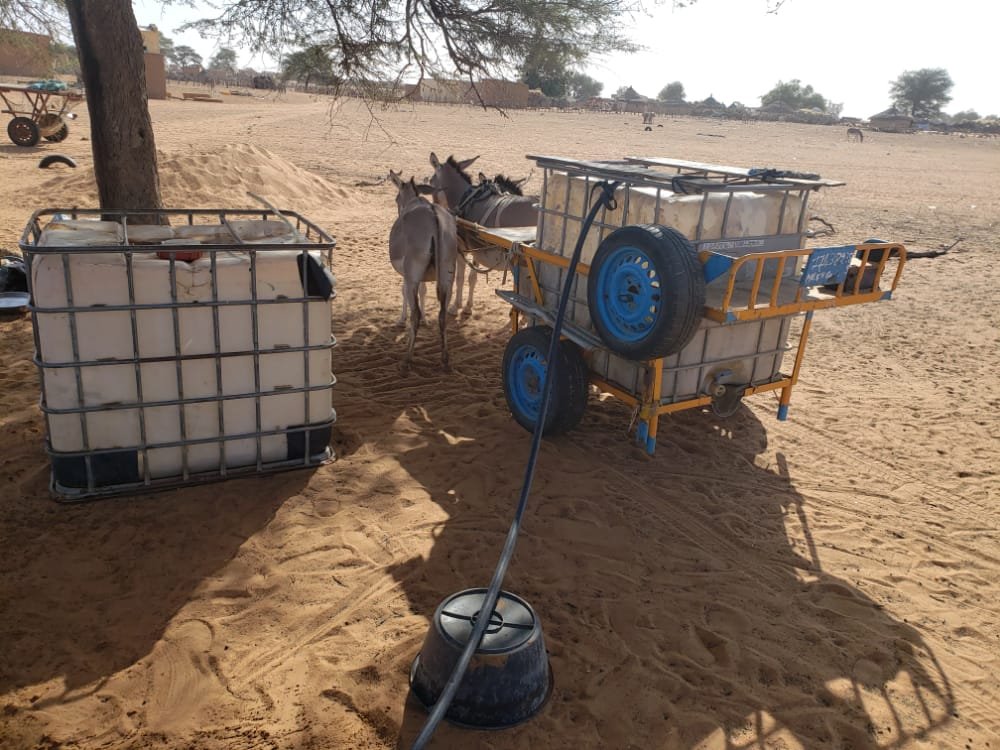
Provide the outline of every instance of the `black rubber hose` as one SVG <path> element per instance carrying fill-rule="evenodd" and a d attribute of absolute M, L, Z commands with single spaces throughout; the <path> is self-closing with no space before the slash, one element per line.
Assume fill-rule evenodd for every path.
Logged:
<path fill-rule="evenodd" d="M 584 221 L 568 267 L 555 318 L 547 359 L 547 371 L 537 420 L 535 426 L 518 505 L 480 612 L 492 613 L 496 605 L 504 578 L 512 558 L 523 515 L 526 509 L 538 456 L 558 360 L 560 335 L 575 273 L 586 237 L 598 211 L 605 206 L 614 208 L 614 191 L 620 183 L 603 181 L 595 184 L 592 192 L 601 189 L 600 197 L 593 205 Z M 476 618 L 472 633 L 457 661 L 442 692 L 412 746 L 412 750 L 422 750 L 430 739 L 451 703 L 475 651 L 478 647 L 491 620 L 491 616 Z"/>

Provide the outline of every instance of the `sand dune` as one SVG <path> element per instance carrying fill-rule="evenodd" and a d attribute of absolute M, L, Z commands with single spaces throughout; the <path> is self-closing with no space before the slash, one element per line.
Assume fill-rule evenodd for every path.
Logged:
<path fill-rule="evenodd" d="M 453 591 L 487 584 L 516 501 L 529 439 L 506 412 L 498 370 L 508 335 L 507 309 L 490 293 L 480 293 L 475 316 L 451 323 L 453 374 L 440 374 L 435 333 L 421 331 L 413 373 L 399 377 L 398 280 L 387 263 L 387 236 L 395 211 L 391 189 L 374 184 L 391 168 L 428 175 L 427 154 L 482 155 L 477 170 L 528 175 L 527 152 L 606 158 L 636 153 L 813 171 L 849 184 L 819 193 L 811 208 L 838 228 L 829 245 L 880 237 L 927 249 L 965 237 L 951 255 L 911 263 L 893 302 L 819 313 L 788 422 L 777 423 L 772 397 L 751 398 L 730 420 L 688 411 L 664 420 L 656 457 L 645 457 L 624 435 L 630 415 L 620 403 L 593 395 L 580 428 L 543 446 L 533 497 L 506 588 L 530 601 L 542 620 L 555 678 L 553 698 L 531 722 L 505 732 L 483 733 L 441 726 L 435 748 L 714 748 L 1000 748 L 1000 559 L 996 551 L 1000 494 L 1000 318 L 999 307 L 1000 140 L 876 134 L 849 144 L 841 128 L 663 119 L 664 128 L 645 133 L 638 116 L 542 112 L 497 113 L 420 105 L 381 112 L 375 128 L 365 108 L 292 95 L 207 106 L 172 100 L 152 103 L 165 202 L 172 206 L 246 206 L 248 189 L 307 216 L 335 235 L 339 292 L 333 307 L 337 462 L 319 469 L 74 506 L 51 502 L 30 323 L 24 318 L 0 319 L 0 644 L 0 748 L 407 748 L 426 716 L 407 694 L 407 675 L 437 603 Z M 0 245 L 12 250 L 32 210 L 94 203 L 86 116 L 59 149 L 80 161 L 78 172 L 36 169 L 41 153 L 0 145 Z"/>
<path fill-rule="evenodd" d="M 337 204 L 355 206 L 356 202 L 349 190 L 335 185 L 315 174 L 301 168 L 261 147 L 245 143 L 225 145 L 219 150 L 199 152 L 158 152 L 158 163 L 161 189 L 164 205 L 170 207 L 222 206 L 236 208 L 259 207 L 258 203 L 248 196 L 250 192 L 261 195 L 279 206 L 296 206 L 302 210 Z M 96 206 L 97 190 L 92 167 L 75 172 L 51 177 L 37 186 L 40 193 L 48 197 L 49 202 L 67 206 Z"/>

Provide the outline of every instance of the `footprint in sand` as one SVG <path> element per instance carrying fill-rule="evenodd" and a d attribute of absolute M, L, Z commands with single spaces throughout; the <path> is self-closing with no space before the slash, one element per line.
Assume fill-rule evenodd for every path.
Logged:
<path fill-rule="evenodd" d="M 731 607 L 718 603 L 714 603 L 707 608 L 705 615 L 706 624 L 713 630 L 734 639 L 751 631 L 752 623 L 746 615 Z"/>
<path fill-rule="evenodd" d="M 696 625 L 694 629 L 694 633 L 701 646 L 707 651 L 718 666 L 725 668 L 730 667 L 733 661 L 732 652 L 737 647 L 730 640 L 714 632 Z"/>

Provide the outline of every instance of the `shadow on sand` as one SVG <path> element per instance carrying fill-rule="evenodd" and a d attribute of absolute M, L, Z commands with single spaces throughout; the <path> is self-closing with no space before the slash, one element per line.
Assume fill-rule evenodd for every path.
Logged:
<path fill-rule="evenodd" d="M 196 588 L 231 561 L 246 540 L 267 525 L 285 499 L 298 493 L 309 480 L 310 472 L 297 472 L 221 483 L 213 494 L 177 490 L 133 498 L 109 499 L 63 507 L 46 498 L 47 469 L 34 479 L 38 492 L 4 508 L 5 573 L 0 585 L 0 640 L 4 645 L 4 657 L 0 667 L 0 694 L 57 678 L 62 684 L 62 694 L 35 702 L 34 707 L 71 701 L 100 690 L 106 679 L 149 654 L 178 610 L 190 601 Z"/>
<path fill-rule="evenodd" d="M 527 599 L 541 619 L 555 677 L 555 691 L 542 711 L 528 723 L 502 732 L 480 733 L 442 724 L 431 747 L 554 748 L 585 736 L 589 747 L 660 748 L 783 746 L 850 748 L 892 747 L 928 734 L 953 716 L 954 700 L 947 677 L 917 630 L 893 617 L 849 581 L 827 572 L 808 525 L 805 499 L 796 489 L 779 452 L 766 468 L 767 433 L 755 413 L 746 407 L 724 422 L 707 412 L 684 412 L 665 422 L 656 457 L 649 459 L 621 437 L 627 417 L 620 406 L 591 397 L 589 414 L 575 433 L 544 444 L 526 519 L 505 588 Z M 488 583 L 516 504 L 529 437 L 512 423 L 496 429 L 494 439 L 455 442 L 440 435 L 454 420 L 453 410 L 423 407 L 425 446 L 399 455 L 400 463 L 451 516 L 439 530 L 429 560 L 412 559 L 394 571 L 414 610 L 430 619 L 438 603 L 452 592 Z M 410 695 L 396 746 L 409 747 L 427 716 Z M 464 470 L 443 481 L 440 462 L 450 462 Z M 394 665 L 397 675 L 409 665 Z"/>
<path fill-rule="evenodd" d="M 628 416 L 618 404 L 592 397 L 588 414 L 576 432 L 543 445 L 528 513 L 505 588 L 527 599 L 542 620 L 556 685 L 548 704 L 528 723 L 503 732 L 477 733 L 442 724 L 432 747 L 551 748 L 563 747 L 662 748 L 781 746 L 857 748 L 898 746 L 947 722 L 955 709 L 950 684 L 918 630 L 895 619 L 850 581 L 824 570 L 824 559 L 837 551 L 813 543 L 808 518 L 816 514 L 783 467 L 783 456 L 767 451 L 767 432 L 754 412 L 745 407 L 724 423 L 705 413 L 685 412 L 664 422 L 656 458 L 647 458 L 621 435 Z M 30 476 L 22 497 L 3 505 L 4 575 L 0 583 L 0 639 L 6 654 L 0 665 L 0 692 L 57 679 L 64 683 L 60 703 L 98 691 L 104 679 L 148 654 L 180 607 L 310 480 L 306 472 L 224 483 L 207 503 L 203 492 L 73 507 L 27 507 L 44 500 L 45 474 Z M 365 438 L 386 449 L 449 515 L 436 529 L 431 555 L 402 561 L 391 570 L 412 611 L 428 619 L 449 593 L 488 583 L 516 502 L 530 439 L 507 415 L 498 381 L 504 326 L 477 338 L 452 327 L 453 373 L 445 377 L 437 369 L 438 348 L 428 331 L 410 376 L 402 382 L 397 369 L 402 332 L 354 320 L 335 355 L 340 421 L 333 441 L 342 455 L 350 455 Z M 411 697 L 398 724 L 391 708 L 360 706 L 385 742 L 408 748 L 427 716 Z M 373 674 L 405 676 L 423 638 L 406 632 L 388 653 L 374 656 Z M 10 452 L 43 464 L 36 444 Z M 388 511 L 399 498 L 389 485 L 378 492 Z M 850 571 L 851 557 L 841 554 L 830 567 Z M 159 523 L 163 502 L 170 503 L 170 522 Z M 326 692 L 349 695 L 337 684 Z"/>

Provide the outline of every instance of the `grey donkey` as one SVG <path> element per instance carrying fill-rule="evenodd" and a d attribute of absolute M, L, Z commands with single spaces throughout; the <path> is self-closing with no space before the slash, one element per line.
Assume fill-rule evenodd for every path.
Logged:
<path fill-rule="evenodd" d="M 422 282 L 436 281 L 437 296 L 440 307 L 438 319 L 440 333 L 442 366 L 447 372 L 449 365 L 446 333 L 447 309 L 453 287 L 457 255 L 457 236 L 455 220 L 451 213 L 435 203 L 425 200 L 420 196 L 433 194 L 434 188 L 427 185 L 417 185 L 413 179 L 403 181 L 400 174 L 390 170 L 389 177 L 397 189 L 396 201 L 399 214 L 390 231 L 389 244 L 390 263 L 403 279 L 402 289 L 404 309 L 410 307 L 410 321 L 407 351 L 402 367 L 407 370 L 411 362 L 417 334 L 423 312 L 419 293 Z"/>
<path fill-rule="evenodd" d="M 458 161 L 451 155 L 444 163 L 431 151 L 430 162 L 435 171 L 430 184 L 442 192 L 435 194 L 435 200 L 446 205 L 459 217 L 486 227 L 533 227 L 537 225 L 538 211 L 538 196 L 524 196 L 519 193 L 522 182 L 507 179 L 485 180 L 481 174 L 479 184 L 474 184 L 467 170 L 479 157 Z M 503 250 L 486 248 L 464 248 L 478 265 L 490 269 L 502 268 L 507 260 Z M 453 313 L 457 314 L 461 305 L 465 271 L 460 260 Z M 470 313 L 477 276 L 473 270 L 469 279 L 468 299 L 463 312 Z"/>

